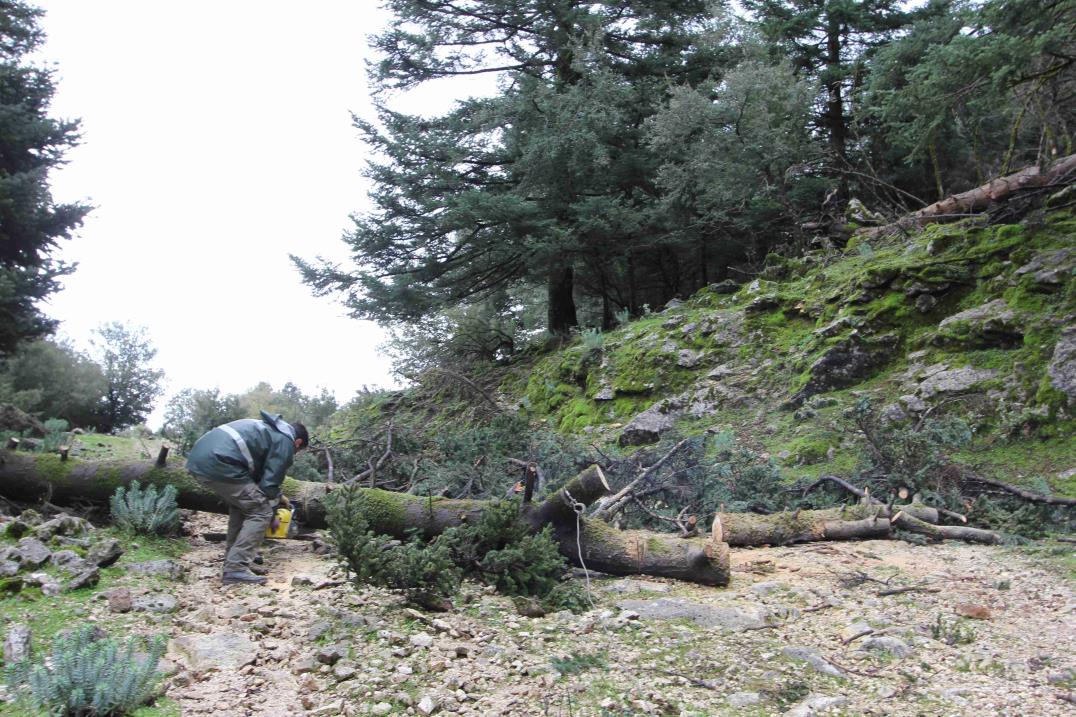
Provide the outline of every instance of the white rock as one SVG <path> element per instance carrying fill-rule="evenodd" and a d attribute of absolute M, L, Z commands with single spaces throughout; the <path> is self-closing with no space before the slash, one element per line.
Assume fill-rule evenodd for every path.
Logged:
<path fill-rule="evenodd" d="M 424 715 L 431 715 L 438 709 L 439 705 L 430 695 L 424 695 L 415 706 L 415 708 L 418 713 Z"/>
<path fill-rule="evenodd" d="M 412 645 L 422 648 L 429 648 L 433 643 L 434 637 L 426 633 L 419 633 L 414 635 L 410 636 L 410 641 Z"/>

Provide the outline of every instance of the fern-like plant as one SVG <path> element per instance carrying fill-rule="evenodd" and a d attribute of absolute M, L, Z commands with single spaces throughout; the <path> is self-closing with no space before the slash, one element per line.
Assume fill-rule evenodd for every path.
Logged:
<path fill-rule="evenodd" d="M 44 660 L 36 662 L 25 660 L 8 667 L 5 676 L 9 689 L 22 701 L 39 710 L 62 717 L 122 717 L 150 700 L 159 677 L 157 666 L 165 651 L 165 639 L 161 637 L 148 641 L 133 637 L 122 645 L 111 639 L 97 639 L 94 625 L 88 625 L 55 639 L 50 653 Z"/>
<path fill-rule="evenodd" d="M 177 492 L 174 486 L 167 485 L 159 493 L 156 486 L 151 485 L 143 490 L 138 482 L 133 482 L 129 489 L 118 487 L 110 502 L 112 521 L 117 527 L 137 533 L 155 535 L 162 535 L 174 532 L 179 526 L 179 511 L 176 498 Z"/>

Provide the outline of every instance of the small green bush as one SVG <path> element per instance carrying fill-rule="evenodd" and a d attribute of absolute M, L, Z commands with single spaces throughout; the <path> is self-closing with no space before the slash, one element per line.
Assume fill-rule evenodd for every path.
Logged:
<path fill-rule="evenodd" d="M 138 482 L 134 482 L 128 490 L 122 486 L 117 489 L 110 501 L 112 521 L 119 528 L 137 533 L 153 535 L 163 535 L 172 533 L 179 527 L 179 511 L 176 498 L 177 492 L 174 486 L 168 484 L 159 494 L 156 486 L 150 485 L 144 491 Z"/>
<path fill-rule="evenodd" d="M 425 607 L 441 609 L 458 586 L 461 571 L 453 564 L 449 547 L 445 544 L 426 545 L 417 537 L 406 543 L 373 532 L 366 517 L 369 506 L 363 490 L 351 485 L 333 493 L 328 505 L 327 521 L 340 558 L 350 576 L 358 583 L 367 583 L 382 586 L 401 593 L 410 602 Z"/>
<path fill-rule="evenodd" d="M 975 631 L 960 620 L 947 620 L 939 613 L 931 627 L 931 634 L 934 639 L 951 646 L 969 644 L 975 641 L 976 637 Z"/>
<path fill-rule="evenodd" d="M 603 670 L 607 669 L 607 660 L 604 652 L 590 654 L 574 652 L 569 655 L 562 657 L 554 657 L 549 660 L 552 668 L 563 675 L 571 675 L 594 669 Z"/>
<path fill-rule="evenodd" d="M 5 676 L 7 685 L 18 698 L 37 709 L 62 717 L 119 717 L 130 713 L 151 699 L 158 677 L 157 666 L 166 649 L 163 636 L 148 642 L 132 637 L 123 646 L 111 639 L 96 639 L 95 626 L 88 625 L 55 639 L 49 656 L 39 662 L 24 661 L 8 667 Z"/>

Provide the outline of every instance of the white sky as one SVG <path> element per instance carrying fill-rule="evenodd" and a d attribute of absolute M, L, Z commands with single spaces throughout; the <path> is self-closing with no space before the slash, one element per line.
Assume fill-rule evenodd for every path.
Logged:
<path fill-rule="evenodd" d="M 38 0 L 47 13 L 42 24 L 49 38 L 39 56 L 57 67 L 58 88 L 51 115 L 82 120 L 83 144 L 68 154 L 69 165 L 51 175 L 57 201 L 87 201 L 96 207 L 75 239 L 61 244 L 56 256 L 80 264 L 45 309 L 62 322 L 61 333 L 86 348 L 93 327 L 115 320 L 146 326 L 167 379 L 167 390 L 149 424 L 158 427 L 166 398 L 186 386 L 240 392 L 263 380 L 279 388 L 289 380 L 308 393 L 326 386 L 344 403 L 363 385 L 391 386 L 388 360 L 376 351 L 384 336 L 375 325 L 346 318 L 344 309 L 330 299 L 313 297 L 289 261 L 287 253 L 343 259 L 347 252 L 340 235 L 349 226 L 348 215 L 367 206 L 363 148 L 349 112 L 372 116 L 362 59 L 370 54 L 366 38 L 386 21 L 374 0 L 289 2 L 226 0 L 169 3 L 138 0 Z M 440 112 L 453 98 L 428 92 L 393 106 Z"/>

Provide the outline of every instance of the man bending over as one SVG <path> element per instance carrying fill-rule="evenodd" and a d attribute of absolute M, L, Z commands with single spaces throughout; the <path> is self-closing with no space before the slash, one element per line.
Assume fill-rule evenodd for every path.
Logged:
<path fill-rule="evenodd" d="M 229 520 L 222 583 L 265 584 L 266 578 L 253 574 L 251 567 L 256 551 L 264 538 L 278 499 L 287 508 L 288 500 L 280 494 L 280 488 L 288 468 L 292 465 L 295 453 L 307 447 L 309 440 L 307 429 L 300 423 L 287 423 L 280 416 L 261 411 L 261 419 L 242 419 L 214 428 L 198 439 L 188 456 L 187 469 L 202 486 L 219 496 L 229 506 Z"/>

